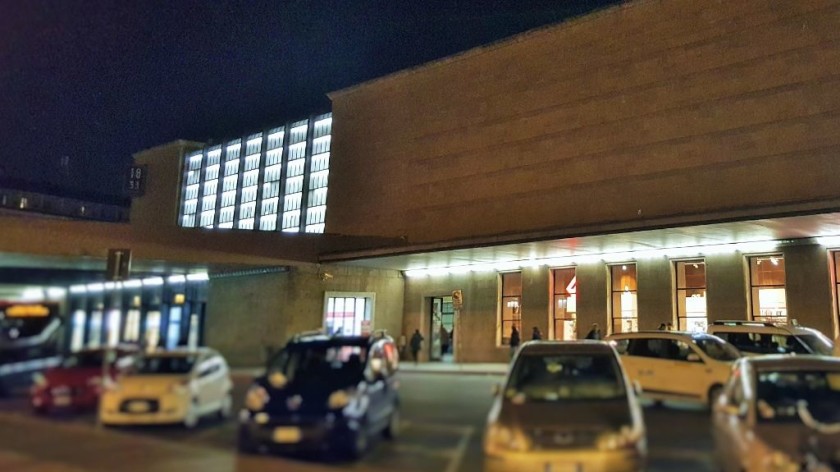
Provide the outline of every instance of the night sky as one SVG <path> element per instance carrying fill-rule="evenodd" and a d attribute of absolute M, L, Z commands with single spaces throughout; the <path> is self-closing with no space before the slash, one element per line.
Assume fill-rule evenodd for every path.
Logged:
<path fill-rule="evenodd" d="M 618 0 L 569 0 L 379 1 L 357 0 L 263 1 L 206 1 L 0 0 L 0 177 L 52 184 L 71 190 L 113 195 L 123 194 L 123 176 L 134 152 L 177 139 L 222 140 L 331 109 L 326 93 L 601 8 Z"/>

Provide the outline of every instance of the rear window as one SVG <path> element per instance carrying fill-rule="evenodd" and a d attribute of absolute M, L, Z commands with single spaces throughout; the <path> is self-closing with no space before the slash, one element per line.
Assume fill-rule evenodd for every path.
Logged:
<path fill-rule="evenodd" d="M 582 400 L 613 399 L 621 398 L 626 395 L 625 386 L 617 360 L 612 354 L 574 354 L 558 355 L 536 354 L 521 354 L 514 366 L 504 396 L 514 402 L 534 401 L 549 402 L 558 402 Z"/>
<path fill-rule="evenodd" d="M 811 349 L 807 347 L 794 336 L 785 334 L 760 333 L 752 332 L 725 332 L 717 331 L 713 334 L 735 346 L 739 351 L 750 354 L 807 354 L 811 353 Z"/>

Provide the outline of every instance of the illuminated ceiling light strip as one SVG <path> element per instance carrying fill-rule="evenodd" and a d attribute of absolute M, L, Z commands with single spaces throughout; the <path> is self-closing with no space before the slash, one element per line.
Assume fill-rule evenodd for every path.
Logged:
<path fill-rule="evenodd" d="M 833 235 L 831 236 L 821 236 L 816 238 L 816 242 L 821 245 L 827 247 L 835 247 L 840 246 L 840 236 Z"/>
<path fill-rule="evenodd" d="M 145 286 L 156 286 L 163 285 L 164 281 L 163 278 L 159 277 L 150 277 L 152 278 L 147 278 L 142 280 L 142 284 Z"/>
<path fill-rule="evenodd" d="M 99 292 L 103 291 L 104 287 L 102 283 L 92 283 L 87 285 L 86 287 L 89 292 Z"/>
<path fill-rule="evenodd" d="M 182 283 L 186 282 L 186 277 L 183 275 L 172 275 L 167 278 L 167 282 L 171 284 Z"/>
<path fill-rule="evenodd" d="M 142 284 L 141 280 L 133 279 L 134 280 L 130 280 L 123 282 L 123 287 L 126 288 L 138 288 L 142 286 Z"/>
<path fill-rule="evenodd" d="M 749 242 L 694 246 L 619 252 L 587 255 L 568 256 L 549 258 L 464 265 L 456 266 L 405 270 L 404 275 L 410 278 L 428 276 L 436 276 L 454 274 L 462 274 L 470 271 L 474 272 L 489 271 L 501 272 L 516 270 L 527 267 L 535 267 L 544 265 L 557 267 L 558 266 L 601 262 L 612 263 L 623 262 L 642 259 L 695 257 L 716 254 L 732 254 L 736 252 L 753 253 L 776 251 L 778 247 L 778 241 L 755 241 Z M 840 237 L 823 242 L 840 244 Z"/>
<path fill-rule="evenodd" d="M 70 293 L 77 294 L 82 293 L 86 293 L 87 289 L 85 285 L 75 285 L 70 287 Z"/>
<path fill-rule="evenodd" d="M 191 281 L 205 281 L 209 280 L 209 276 L 206 272 L 204 273 L 197 273 L 189 274 L 186 276 L 186 280 Z"/>

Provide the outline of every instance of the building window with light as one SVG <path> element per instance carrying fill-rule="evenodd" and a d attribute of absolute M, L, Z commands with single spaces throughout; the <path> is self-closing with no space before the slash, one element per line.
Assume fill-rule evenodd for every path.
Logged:
<path fill-rule="evenodd" d="M 676 284 L 676 298 L 678 329 L 699 332 L 705 332 L 708 324 L 706 302 L 706 273 L 704 260 L 679 261 L 675 262 Z"/>
<path fill-rule="evenodd" d="M 832 253 L 835 275 L 835 295 L 837 303 L 836 304 L 839 315 L 840 313 L 840 251 L 834 251 Z"/>
<path fill-rule="evenodd" d="M 324 320 L 324 330 L 331 335 L 355 335 L 370 334 L 372 329 L 373 297 L 367 294 L 337 293 L 327 293 Z"/>
<path fill-rule="evenodd" d="M 783 255 L 766 255 L 764 256 L 753 256 L 748 258 L 750 270 L 751 304 L 751 315 L 753 320 L 783 323 L 787 323 L 787 316 L 785 282 L 785 267 Z"/>
<path fill-rule="evenodd" d="M 522 335 L 521 324 L 522 281 L 522 280 L 520 272 L 500 273 L 501 284 L 500 325 L 499 323 L 501 345 L 509 345 L 512 331 L 514 327 L 520 332 L 520 340 Z"/>
<path fill-rule="evenodd" d="M 638 330 L 637 289 L 637 275 L 636 264 L 630 264 L 610 265 L 611 285 L 611 325 L 612 333 L 632 332 Z"/>
<path fill-rule="evenodd" d="M 576 340 L 576 268 L 552 269 L 553 292 L 552 319 L 550 334 L 550 339 L 561 340 Z"/>

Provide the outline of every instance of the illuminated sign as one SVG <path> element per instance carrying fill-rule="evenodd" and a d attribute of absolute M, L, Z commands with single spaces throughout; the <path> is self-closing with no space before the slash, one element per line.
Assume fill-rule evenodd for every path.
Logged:
<path fill-rule="evenodd" d="M 49 307 L 42 305 L 14 305 L 6 308 L 5 312 L 7 317 L 21 318 L 26 317 L 48 317 L 51 311 Z"/>

